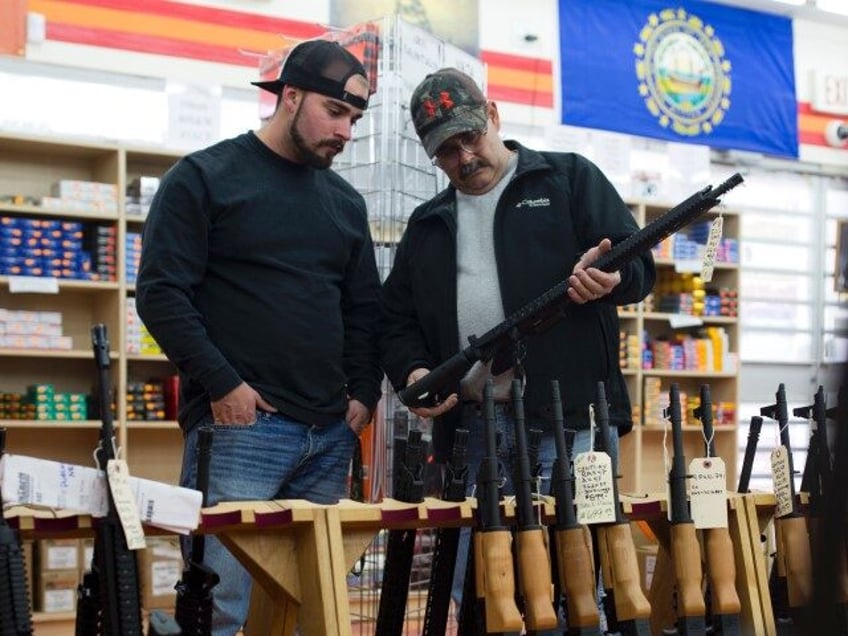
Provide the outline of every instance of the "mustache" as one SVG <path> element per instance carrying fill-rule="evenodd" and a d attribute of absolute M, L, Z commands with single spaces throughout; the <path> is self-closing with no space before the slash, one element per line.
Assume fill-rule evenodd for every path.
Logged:
<path fill-rule="evenodd" d="M 471 162 L 460 166 L 460 176 L 464 178 L 468 177 L 481 168 L 485 166 L 485 162 L 478 160 L 476 160 Z"/>

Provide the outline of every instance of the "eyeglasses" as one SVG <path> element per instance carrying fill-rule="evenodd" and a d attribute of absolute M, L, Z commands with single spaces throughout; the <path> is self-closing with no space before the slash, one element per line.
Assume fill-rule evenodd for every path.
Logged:
<path fill-rule="evenodd" d="M 482 138 L 487 132 L 487 128 L 483 128 L 485 129 L 469 131 L 453 137 L 438 148 L 432 159 L 432 164 L 441 168 L 452 167 L 458 164 L 461 152 L 473 154 L 479 151 Z"/>

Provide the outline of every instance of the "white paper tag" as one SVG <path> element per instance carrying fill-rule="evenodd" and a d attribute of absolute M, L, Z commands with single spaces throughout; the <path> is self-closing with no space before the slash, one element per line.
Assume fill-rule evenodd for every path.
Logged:
<path fill-rule="evenodd" d="M 122 460 L 112 459 L 107 462 L 107 477 L 112 495 L 113 501 L 124 531 L 128 549 L 133 550 L 146 548 L 146 543 L 134 495 L 130 487 L 128 468 L 126 462 Z"/>
<path fill-rule="evenodd" d="M 721 240 L 723 225 L 723 217 L 720 215 L 713 220 L 711 225 L 706 245 L 700 276 L 704 282 L 710 282 L 712 279 L 717 250 Z"/>
<path fill-rule="evenodd" d="M 613 478 L 611 460 L 608 454 L 604 452 L 587 452 L 578 454 L 574 461 L 575 487 L 575 500 L 578 523 L 585 524 L 607 523 L 616 521 L 616 502 L 614 498 L 613 487 Z"/>
<path fill-rule="evenodd" d="M 792 477 L 789 466 L 789 455 L 785 446 L 779 446 L 772 451 L 771 456 L 771 465 L 774 491 L 776 500 L 776 508 L 775 517 L 782 517 L 791 513 L 793 509 L 791 482 Z"/>
<path fill-rule="evenodd" d="M 726 479 L 725 465 L 722 459 L 717 456 L 707 458 L 695 458 L 690 462 L 689 471 L 689 490 L 690 510 L 696 528 L 719 528 L 728 527 Z"/>

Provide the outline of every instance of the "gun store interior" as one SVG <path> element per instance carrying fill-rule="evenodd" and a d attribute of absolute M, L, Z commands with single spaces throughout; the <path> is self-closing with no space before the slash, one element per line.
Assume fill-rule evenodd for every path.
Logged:
<path fill-rule="evenodd" d="M 842 0 L 465 0 L 147 0 L 1 0 L 0 5 L 0 546 L 0 636 L 312 636 L 643 635 L 848 636 L 848 67 L 848 4 Z"/>

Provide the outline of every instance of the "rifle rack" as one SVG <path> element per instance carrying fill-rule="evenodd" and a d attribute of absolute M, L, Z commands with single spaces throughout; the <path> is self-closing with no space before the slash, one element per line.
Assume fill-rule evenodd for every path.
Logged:
<path fill-rule="evenodd" d="M 380 529 L 454 527 L 475 524 L 473 497 L 457 503 L 427 497 L 422 503 L 410 504 L 387 498 L 375 505 L 345 499 L 335 505 L 319 505 L 300 500 L 260 502 L 230 502 L 203 509 L 199 532 L 214 534 L 230 548 L 255 579 L 246 636 L 292 635 L 298 622 L 303 635 L 350 636 L 352 632 L 346 576 Z M 768 585 L 766 556 L 759 539 L 773 517 L 775 498 L 769 493 L 729 494 L 729 526 L 733 539 L 737 576 L 736 584 L 742 604 L 743 634 L 776 636 Z M 673 612 L 668 582 L 672 581 L 665 496 L 635 497 L 621 496 L 624 511 L 632 521 L 645 520 L 660 542 L 650 595 L 652 607 L 651 626 L 673 623 Z M 27 539 L 92 535 L 92 524 L 89 516 L 16 506 L 5 511 L 8 521 Z M 547 524 L 555 521 L 554 503 L 537 504 Z M 514 507 L 501 502 L 501 510 L 506 520 L 514 516 Z M 146 528 L 152 534 L 168 534 L 156 528 Z"/>

